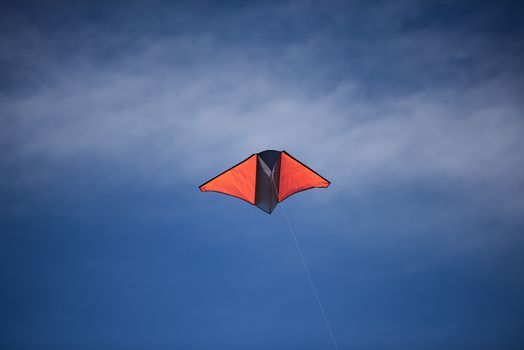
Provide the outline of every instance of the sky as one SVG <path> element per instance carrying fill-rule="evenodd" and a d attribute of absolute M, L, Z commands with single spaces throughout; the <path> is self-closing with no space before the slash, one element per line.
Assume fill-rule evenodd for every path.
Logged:
<path fill-rule="evenodd" d="M 335 349 L 284 218 L 285 209 L 298 240 L 340 349 L 524 349 L 524 92 L 524 26 L 518 1 L 154 1 L 1 1 L 0 7 L 0 345 L 1 349 Z M 198 186 L 248 156 L 267 149 L 285 150 L 332 182 L 329 188 L 302 192 L 285 200 L 269 215 L 243 201 L 215 193 L 200 193 Z"/>

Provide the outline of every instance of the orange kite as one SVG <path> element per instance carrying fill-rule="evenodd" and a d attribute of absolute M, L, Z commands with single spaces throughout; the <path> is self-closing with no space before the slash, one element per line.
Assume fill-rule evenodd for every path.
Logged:
<path fill-rule="evenodd" d="M 205 183 L 199 187 L 202 192 L 213 191 L 236 197 L 258 207 L 267 213 L 271 213 L 279 202 L 298 192 L 313 188 L 327 188 L 330 182 L 302 163 L 285 151 L 266 150 L 251 156 Z"/>

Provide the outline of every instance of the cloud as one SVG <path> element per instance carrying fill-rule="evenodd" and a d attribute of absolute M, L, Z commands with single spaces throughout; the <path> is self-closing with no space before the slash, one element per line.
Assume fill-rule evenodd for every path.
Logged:
<path fill-rule="evenodd" d="M 41 43 L 47 40 L 33 30 L 18 30 L 20 35 L 6 44 L 11 57 L 22 57 L 21 61 L 35 69 L 38 82 L 34 87 L 11 91 L 3 95 L 0 103 L 5 116 L 0 134 L 4 148 L 4 166 L 21 162 L 30 170 L 32 159 L 66 162 L 73 159 L 103 159 L 132 167 L 147 176 L 169 183 L 170 179 L 205 177 L 252 153 L 269 148 L 287 150 L 325 174 L 344 191 L 359 192 L 376 183 L 451 181 L 493 188 L 495 192 L 521 191 L 521 180 L 524 173 L 522 103 L 517 95 L 522 83 L 511 75 L 516 64 L 509 54 L 486 51 L 486 37 L 472 37 L 469 45 L 447 33 L 431 31 L 406 31 L 399 29 L 376 39 L 367 48 L 365 40 L 330 39 L 331 27 L 293 44 L 267 51 L 250 46 L 224 42 L 220 36 L 206 32 L 157 37 L 139 36 L 130 47 L 106 60 L 98 56 L 97 46 L 116 46 L 130 39 L 125 33 L 86 43 L 66 60 L 53 62 L 57 55 Z M 366 76 L 337 60 L 345 55 L 366 71 L 378 66 L 388 74 L 381 78 Z M 99 39 L 106 34 L 93 28 L 84 28 L 65 37 L 71 42 L 85 38 L 86 33 Z M 337 47 L 322 63 L 318 64 L 318 48 Z M 416 78 L 406 76 L 408 70 L 427 79 L 446 77 L 421 84 Z M 378 80 L 384 86 L 370 92 L 368 83 Z M 39 43 L 30 50 L 21 48 L 24 44 Z M 325 82 L 332 72 L 338 70 L 339 76 Z M 304 68 L 313 68 L 311 76 L 304 76 Z M 462 76 L 454 80 L 452 75 L 462 70 Z M 19 47 L 14 42 L 25 37 Z M 407 81 L 391 81 L 402 76 Z"/>

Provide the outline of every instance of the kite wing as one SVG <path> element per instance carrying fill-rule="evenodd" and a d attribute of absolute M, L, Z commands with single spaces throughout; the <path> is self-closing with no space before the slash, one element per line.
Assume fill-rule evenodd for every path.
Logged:
<path fill-rule="evenodd" d="M 200 190 L 204 192 L 211 191 L 222 193 L 236 197 L 245 200 L 251 204 L 255 204 L 256 175 L 257 171 L 257 155 L 253 153 L 253 155 L 200 186 Z"/>
<path fill-rule="evenodd" d="M 279 202 L 298 192 L 314 188 L 326 188 L 329 186 L 330 182 L 308 167 L 284 151 L 281 152 L 280 171 L 280 178 L 278 198 Z"/>
<path fill-rule="evenodd" d="M 330 182 L 302 163 L 284 151 L 267 150 L 253 155 L 200 186 L 202 192 L 211 191 L 227 194 L 244 200 L 258 207 L 267 213 L 271 213 L 279 202 L 298 192 L 313 188 L 325 188 L 329 186 Z"/>

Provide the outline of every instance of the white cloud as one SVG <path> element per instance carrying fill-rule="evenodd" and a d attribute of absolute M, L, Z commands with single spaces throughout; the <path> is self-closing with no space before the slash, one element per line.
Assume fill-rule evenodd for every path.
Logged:
<path fill-rule="evenodd" d="M 204 178 L 255 152 L 269 148 L 286 149 L 324 174 L 345 191 L 361 191 L 377 182 L 433 181 L 443 179 L 506 190 L 520 189 L 524 169 L 522 104 L 516 97 L 515 81 L 503 69 L 500 74 L 482 79 L 474 86 L 429 86 L 424 90 L 377 97 L 363 95 L 360 90 L 365 82 L 349 77 L 333 91 L 317 91 L 292 75 L 280 75 L 272 65 L 291 65 L 299 57 L 308 57 L 316 47 L 314 38 L 302 46 L 296 45 L 273 56 L 256 50 L 231 47 L 225 50 L 211 37 L 202 35 L 184 38 L 149 40 L 139 45 L 142 49 L 123 57 L 115 64 L 93 61 L 78 54 L 59 68 L 45 59 L 38 64 L 41 69 L 49 66 L 44 75 L 48 81 L 30 92 L 2 98 L 1 105 L 6 117 L 0 135 L 4 143 L 10 146 L 6 159 L 14 161 L 30 157 L 52 160 L 80 159 L 84 157 L 99 157 L 127 164 L 145 174 L 165 182 L 180 176 Z M 401 36 L 398 47 L 414 49 L 421 46 Z M 439 42 L 444 57 L 450 56 Z M 395 42 L 385 45 L 393 51 Z"/>

